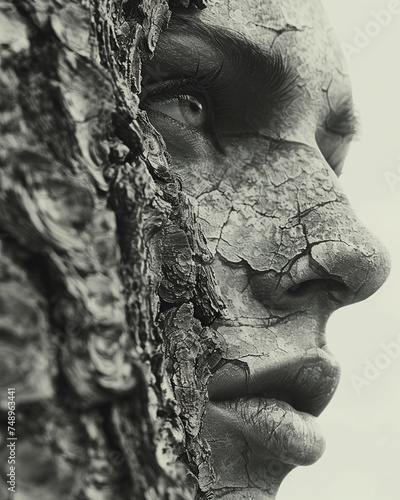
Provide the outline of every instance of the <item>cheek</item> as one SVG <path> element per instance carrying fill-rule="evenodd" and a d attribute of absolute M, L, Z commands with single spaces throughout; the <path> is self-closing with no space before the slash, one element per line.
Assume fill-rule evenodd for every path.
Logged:
<path fill-rule="evenodd" d="M 337 201 L 340 197 L 334 175 L 318 153 L 308 146 L 271 140 L 242 138 L 225 142 L 225 155 L 219 153 L 204 135 L 180 125 L 166 117 L 158 116 L 152 120 L 163 133 L 171 158 L 172 170 L 180 177 L 184 191 L 197 200 L 198 217 L 207 238 L 211 252 L 232 264 L 238 264 L 244 261 L 255 271 L 273 270 L 279 273 L 292 257 L 302 254 L 307 245 L 303 225 L 299 223 L 299 215 L 317 206 Z M 319 232 L 322 220 L 318 220 Z"/>
<path fill-rule="evenodd" d="M 291 260 L 305 252 L 311 240 L 315 244 L 318 239 L 342 239 L 338 222 L 342 217 L 338 210 L 347 214 L 349 207 L 337 184 L 337 179 L 319 152 L 303 144 L 257 137 L 232 139 L 226 139 L 224 144 L 225 154 L 219 153 L 205 136 L 197 131 L 190 129 L 159 113 L 153 113 L 152 122 L 163 134 L 171 160 L 172 169 L 181 179 L 184 191 L 196 199 L 199 220 L 207 238 L 211 252 L 231 264 L 246 263 L 252 270 L 261 272 L 271 270 L 279 274 Z"/>
<path fill-rule="evenodd" d="M 213 270 L 221 292 L 221 296 L 226 307 L 225 316 L 234 322 L 243 322 L 243 318 L 247 318 L 249 325 L 251 322 L 254 327 L 265 327 L 270 325 L 268 321 L 271 317 L 271 313 L 262 303 L 255 298 L 249 283 L 249 276 L 247 271 L 243 266 L 237 265 L 229 265 L 217 255 L 214 259 L 213 264 Z"/>
<path fill-rule="evenodd" d="M 180 123 L 161 113 L 156 112 L 149 110 L 148 115 L 149 119 L 154 127 L 161 133 L 166 145 L 168 153 L 171 157 L 171 161 L 172 171 L 179 176 L 186 193 L 196 198 L 206 192 L 210 192 L 221 180 L 228 168 L 229 162 L 225 156 L 218 152 L 208 137 L 199 131 L 191 128 Z"/>
<path fill-rule="evenodd" d="M 232 264 L 238 264 L 244 261 L 255 271 L 273 270 L 279 273 L 291 258 L 302 253 L 307 245 L 303 224 L 299 224 L 299 214 L 309 211 L 314 207 L 338 200 L 339 196 L 334 175 L 318 154 L 310 148 L 286 145 L 286 149 L 272 142 L 241 141 L 227 149 L 227 157 L 220 163 L 209 163 L 206 174 L 196 186 L 197 193 L 202 192 L 197 198 L 199 219 L 208 240 L 212 252 Z M 193 174 L 202 176 L 202 165 L 198 163 Z M 185 178 L 190 182 L 193 172 Z M 186 174 L 187 165 L 181 170 Z"/>

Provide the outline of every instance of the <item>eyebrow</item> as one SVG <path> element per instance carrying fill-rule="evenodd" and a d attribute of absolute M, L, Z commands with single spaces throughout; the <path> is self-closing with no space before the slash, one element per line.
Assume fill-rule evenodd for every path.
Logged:
<path fill-rule="evenodd" d="M 229 77 L 232 77 L 231 88 L 237 84 L 237 75 L 241 74 L 252 85 L 248 92 L 254 92 L 253 100 L 258 95 L 263 97 L 268 104 L 268 109 L 276 107 L 296 97 L 301 89 L 296 85 L 298 77 L 289 63 L 277 49 L 263 50 L 239 32 L 217 26 L 207 25 L 202 22 L 193 15 L 181 15 L 176 13 L 171 19 L 167 30 L 174 34 L 181 34 L 205 42 L 213 50 L 217 50 L 228 64 L 228 68 L 222 64 L 222 69 L 227 69 Z M 348 99 L 334 109 L 330 103 L 331 110 L 325 121 L 325 128 L 335 134 L 353 139 L 358 135 L 360 130 L 359 119 L 352 100 Z"/>
<path fill-rule="evenodd" d="M 219 27 L 206 25 L 194 17 L 175 15 L 170 22 L 169 28 L 172 33 L 183 34 L 198 38 L 203 41 L 213 49 L 217 48 L 224 60 L 228 62 L 231 67 L 231 72 L 241 73 L 255 86 L 257 91 L 263 93 L 267 99 L 270 98 L 279 101 L 292 97 L 297 77 L 293 73 L 292 68 L 277 49 L 266 52 L 246 38 L 243 34 Z"/>

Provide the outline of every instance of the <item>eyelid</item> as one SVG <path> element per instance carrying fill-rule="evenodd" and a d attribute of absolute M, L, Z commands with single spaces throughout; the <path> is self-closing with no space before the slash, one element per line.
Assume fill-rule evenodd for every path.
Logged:
<path fill-rule="evenodd" d="M 329 126 L 326 122 L 324 127 L 327 133 L 343 138 L 347 138 L 349 142 L 353 140 L 358 136 L 358 132 L 354 130 L 347 127 L 343 127 L 343 129 L 339 129 L 341 128 L 336 126 L 335 127 Z"/>
<path fill-rule="evenodd" d="M 199 67 L 198 65 L 192 76 L 184 76 L 177 78 L 167 78 L 169 72 L 166 72 L 166 78 L 159 77 L 156 82 L 149 85 L 143 85 L 143 89 L 140 98 L 145 98 L 147 94 L 152 94 L 169 91 L 167 89 L 188 88 L 199 88 L 206 90 L 212 86 L 222 70 L 223 64 L 202 75 L 199 74 Z M 147 72 L 145 67 L 143 73 Z M 150 74 L 152 74 L 151 68 L 149 70 Z"/>
<path fill-rule="evenodd" d="M 203 99 L 189 95 L 183 95 L 181 94 L 176 97 L 156 99 L 151 99 L 152 102 L 148 109 L 154 111 L 158 111 L 162 114 L 164 114 L 188 127 L 199 130 L 201 132 L 205 128 L 207 117 L 207 108 Z"/>
<path fill-rule="evenodd" d="M 349 141 L 358 137 L 360 129 L 360 122 L 359 117 L 351 103 L 347 105 L 343 105 L 338 111 L 332 111 L 326 118 L 324 124 L 325 130 L 329 133 L 343 137 L 348 137 Z"/>
<path fill-rule="evenodd" d="M 214 146 L 221 154 L 225 152 L 220 142 L 220 138 L 215 121 L 215 110 L 216 106 L 211 97 L 206 87 L 212 85 L 212 81 L 217 77 L 220 71 L 221 67 L 207 74 L 197 77 L 173 79 L 158 82 L 144 87 L 140 96 L 141 105 L 145 111 L 149 101 L 157 102 L 174 98 L 178 98 L 181 96 L 191 96 L 205 103 L 207 115 L 204 131 L 205 135 L 210 139 Z"/>

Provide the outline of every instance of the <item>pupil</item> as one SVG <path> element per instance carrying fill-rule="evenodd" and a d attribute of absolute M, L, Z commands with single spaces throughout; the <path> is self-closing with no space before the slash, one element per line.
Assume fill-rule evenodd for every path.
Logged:
<path fill-rule="evenodd" d="M 201 110 L 201 105 L 198 104 L 193 102 L 190 102 L 189 106 L 191 111 L 196 112 L 202 111 Z"/>

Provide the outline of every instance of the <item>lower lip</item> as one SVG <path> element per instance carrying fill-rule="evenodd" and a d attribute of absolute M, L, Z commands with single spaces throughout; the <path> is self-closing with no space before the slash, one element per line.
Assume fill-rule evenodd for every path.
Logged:
<path fill-rule="evenodd" d="M 227 401 L 209 401 L 207 412 L 208 421 L 215 423 L 217 427 L 222 424 L 226 430 L 232 431 L 233 435 L 237 434 L 242 436 L 255 452 L 266 453 L 284 463 L 296 466 L 314 464 L 322 455 L 325 448 L 325 441 L 316 417 L 297 411 L 286 402 L 273 399 L 247 398 L 241 398 Z"/>

